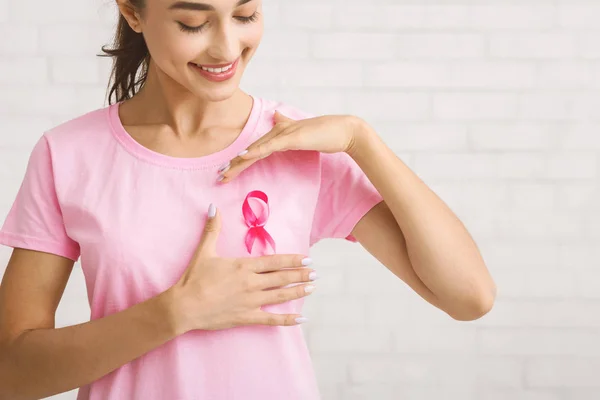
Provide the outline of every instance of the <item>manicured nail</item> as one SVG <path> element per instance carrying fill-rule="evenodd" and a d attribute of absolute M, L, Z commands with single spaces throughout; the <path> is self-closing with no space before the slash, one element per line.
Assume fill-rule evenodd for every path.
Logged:
<path fill-rule="evenodd" d="M 308 321 L 308 318 L 304 317 L 299 317 L 294 320 L 299 324 L 304 323 Z"/>
<path fill-rule="evenodd" d="M 312 293 L 314 291 L 315 287 L 314 285 L 308 285 L 307 287 L 306 285 L 304 289 L 306 293 Z"/>
<path fill-rule="evenodd" d="M 248 150 L 245 150 L 239 153 L 238 152 L 238 156 L 242 156 L 248 153 Z"/>
<path fill-rule="evenodd" d="M 313 281 L 319 278 L 318 273 L 315 271 L 314 271 L 309 274 L 309 278 L 312 282 Z"/>
<path fill-rule="evenodd" d="M 216 215 L 216 209 L 215 205 L 211 203 L 209 207 L 208 213 L 208 217 L 210 218 L 214 218 Z"/>
<path fill-rule="evenodd" d="M 231 166 L 230 162 L 220 167 L 218 171 L 219 173 L 223 173 L 229 170 Z"/>
<path fill-rule="evenodd" d="M 307 266 L 307 265 L 311 265 L 313 262 L 313 260 L 312 259 L 307 257 L 302 260 L 302 265 Z"/>
<path fill-rule="evenodd" d="M 222 175 L 221 173 L 217 179 L 218 183 L 219 182 L 223 181 L 224 177 L 223 173 Z"/>

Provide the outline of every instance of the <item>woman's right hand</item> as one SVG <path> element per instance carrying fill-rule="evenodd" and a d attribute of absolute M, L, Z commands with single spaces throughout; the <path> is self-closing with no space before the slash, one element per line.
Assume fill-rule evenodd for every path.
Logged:
<path fill-rule="evenodd" d="M 216 244 L 220 232 L 221 222 L 219 213 L 212 204 L 202 237 L 189 265 L 180 279 L 169 291 L 173 299 L 174 315 L 181 332 L 185 332 L 196 329 L 209 330 L 224 329 L 244 325 L 296 325 L 307 320 L 298 314 L 273 314 L 261 310 L 262 305 L 277 304 L 304 297 L 310 294 L 315 286 L 309 283 L 316 279 L 316 271 L 305 267 L 310 264 L 311 260 L 301 255 L 275 255 L 251 258 L 220 258 L 216 252 Z M 282 286 L 297 284 L 291 287 Z"/>

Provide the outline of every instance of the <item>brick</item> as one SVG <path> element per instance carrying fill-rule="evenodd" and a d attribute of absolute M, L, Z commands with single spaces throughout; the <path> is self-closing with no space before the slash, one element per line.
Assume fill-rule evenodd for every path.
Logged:
<path fill-rule="evenodd" d="M 62 57 L 52 59 L 50 67 L 51 71 L 51 78 L 53 83 L 62 84 L 93 84 L 98 83 L 98 79 L 99 75 L 98 70 L 98 65 L 95 59 L 77 58 L 68 58 Z"/>
<path fill-rule="evenodd" d="M 424 26 L 425 10 L 422 5 L 402 4 L 397 5 L 393 4 L 373 4 L 369 7 L 365 7 L 361 4 L 351 4 L 346 4 L 333 12 L 333 27 L 336 28 L 358 30 L 368 29 L 369 30 L 382 30 L 391 31 L 400 29 L 417 28 Z"/>
<path fill-rule="evenodd" d="M 440 150 L 455 151 L 466 150 L 468 146 L 467 137 L 467 128 L 458 124 L 430 123 L 423 123 L 419 124 L 409 123 L 395 130 L 393 125 L 387 130 L 390 134 L 384 136 L 393 138 L 389 144 L 399 151 L 417 151 Z"/>
<path fill-rule="evenodd" d="M 34 26 L 25 26 L 14 23 L 2 23 L 0 26 L 0 36 L 4 38 L 10 38 L 10 40 L 4 40 L 0 41 L 0 53 L 3 56 L 33 56 L 37 53 L 39 44 L 38 41 L 38 28 Z M 7 61 L 14 59 L 9 57 Z"/>
<path fill-rule="evenodd" d="M 13 116 L 24 116 L 34 114 L 42 117 L 59 115 L 67 110 L 75 110 L 76 100 L 75 90 L 71 87 L 61 86 L 44 86 L 39 88 L 31 87 L 7 87 L 2 90 L 2 96 L 0 96 L 0 107 L 5 113 L 9 113 Z"/>
<path fill-rule="evenodd" d="M 433 111 L 435 119 L 446 120 L 474 121 L 479 120 L 494 119 L 510 119 L 515 117 L 517 112 L 517 97 L 511 94 L 473 93 L 440 93 L 433 96 Z"/>
<path fill-rule="evenodd" d="M 281 19 L 280 23 L 284 26 L 291 28 L 320 29 L 329 29 L 332 25 L 332 16 L 334 12 L 333 6 L 329 4 L 295 2 L 289 1 L 291 2 L 284 2 L 280 4 L 280 11 Z"/>
<path fill-rule="evenodd" d="M 311 38 L 312 42 L 312 50 L 311 54 L 317 59 L 335 59 L 364 60 L 368 61 L 393 59 L 396 56 L 394 46 L 395 42 L 395 38 L 392 34 L 369 33 L 335 33 L 316 34 Z"/>
<path fill-rule="evenodd" d="M 547 177 L 547 170 L 548 160 L 541 153 L 531 152 L 519 152 L 503 153 L 498 156 L 498 177 L 506 179 L 535 179 Z"/>
<path fill-rule="evenodd" d="M 352 361 L 349 366 L 351 381 L 354 384 L 388 384 L 399 383 L 417 385 L 431 385 L 436 383 L 438 379 L 438 372 L 436 366 L 423 357 L 420 358 L 403 356 L 402 358 L 398 358 L 387 356 L 371 356 L 364 357 L 359 361 Z"/>
<path fill-rule="evenodd" d="M 347 97 L 348 112 L 361 117 L 367 120 L 390 121 L 409 120 L 407 121 L 423 120 L 427 119 L 431 112 L 430 97 L 426 94 L 420 93 L 387 92 L 383 91 L 364 91 L 359 93 L 355 92 L 349 93 Z"/>
<path fill-rule="evenodd" d="M 400 34 L 397 39 L 396 51 L 399 57 L 410 59 L 421 58 L 449 59 L 460 58 L 482 58 L 485 53 L 485 40 L 484 36 L 477 34 L 464 33 L 442 34 L 433 33 L 415 34 L 412 33 L 408 34 Z"/>
<path fill-rule="evenodd" d="M 22 117 L 10 115 L 0 117 L 2 121 L 2 130 L 4 134 L 2 142 L 0 144 L 0 151 L 18 148 L 22 148 L 31 151 L 43 132 L 52 127 L 50 119 L 39 116 L 30 116 Z"/>
<path fill-rule="evenodd" d="M 536 300 L 514 299 L 504 299 L 498 298 L 494 307 L 485 317 L 478 321 L 481 326 L 498 327 L 533 328 L 600 328 L 600 302 L 595 300 L 567 299 L 540 299 Z"/>
<path fill-rule="evenodd" d="M 528 121 L 551 121 L 570 120 L 572 115 L 571 106 L 572 100 L 567 96 L 560 92 L 540 93 L 530 92 L 520 96 L 519 103 L 519 115 L 521 119 Z"/>
<path fill-rule="evenodd" d="M 364 296 L 356 294 L 351 297 L 329 295 L 329 292 L 323 291 L 319 282 L 318 289 L 320 293 L 314 293 L 313 297 L 318 296 L 316 301 L 319 302 L 317 317 L 311 319 L 323 325 L 348 326 L 355 326 L 359 325 L 366 319 L 367 307 Z M 321 292 L 326 293 L 322 295 Z"/>
<path fill-rule="evenodd" d="M 597 135 L 598 129 L 600 129 L 600 123 L 588 122 L 578 122 L 563 127 L 561 138 L 560 147 L 566 150 L 588 150 L 592 149 L 596 150 L 600 150 L 600 135 Z"/>
<path fill-rule="evenodd" d="M 568 182 L 557 184 L 557 208 L 565 210 L 590 210 L 595 207 L 597 208 L 600 203 L 600 189 L 594 181 L 588 182 Z"/>
<path fill-rule="evenodd" d="M 534 388 L 595 388 L 596 392 L 600 387 L 597 372 L 600 368 L 600 358 L 580 358 L 574 357 L 557 359 L 548 357 L 540 357 L 528 361 L 526 369 L 526 381 L 528 386 Z"/>
<path fill-rule="evenodd" d="M 568 33 L 506 33 L 495 33 L 490 36 L 489 49 L 491 56 L 495 58 L 541 59 L 552 59 L 573 57 L 576 53 L 576 37 Z"/>
<path fill-rule="evenodd" d="M 348 353 L 352 354 L 379 353 L 385 354 L 389 352 L 391 347 L 391 336 L 389 331 L 382 329 L 377 329 L 357 328 L 350 330 L 346 330 L 344 335 L 339 335 L 339 329 L 335 329 L 331 327 L 313 328 L 310 333 L 309 338 L 311 350 L 317 354 L 331 354 Z"/>
<path fill-rule="evenodd" d="M 9 60 L 0 60 L 0 84 L 11 85 L 21 85 L 25 84 L 34 85 L 41 85 L 48 82 L 47 63 L 45 59 L 38 57 L 32 57 L 28 58 L 22 57 L 17 58 L 12 58 Z"/>
<path fill-rule="evenodd" d="M 454 88 L 487 89 L 501 89 L 505 90 L 512 89 L 525 89 L 533 87 L 535 83 L 536 71 L 535 65 L 528 62 L 496 61 L 492 62 L 484 61 L 460 61 L 450 65 L 450 81 L 448 85 Z"/>
<path fill-rule="evenodd" d="M 503 241 L 495 240 L 491 242 L 485 241 L 480 241 L 479 246 L 483 256 L 489 266 L 495 269 L 512 270 L 516 273 L 525 270 L 537 271 L 542 270 L 549 270 L 557 268 L 561 265 L 559 258 L 564 251 L 558 246 L 548 246 L 545 242 L 535 243 L 525 243 L 513 239 L 509 241 Z"/>
<path fill-rule="evenodd" d="M 556 7 L 537 3 L 526 3 L 522 5 L 518 4 L 488 4 L 474 5 L 470 10 L 470 15 L 471 19 L 470 24 L 474 29 L 493 30 L 497 29 L 502 30 L 516 29 L 523 30 L 541 30 L 551 28 L 555 25 Z"/>
<path fill-rule="evenodd" d="M 348 369 L 351 362 L 351 357 L 344 355 L 316 355 L 311 359 L 319 382 L 325 382 L 328 384 L 347 384 L 349 380 L 349 374 Z"/>
<path fill-rule="evenodd" d="M 510 186 L 510 207 L 517 210 L 539 210 L 541 209 L 551 213 L 555 207 L 556 187 L 552 184 L 546 183 L 516 183 Z"/>
<path fill-rule="evenodd" d="M 363 69 L 362 65 L 339 61 L 331 61 L 318 63 L 303 61 L 305 62 L 282 62 L 278 69 L 285 72 L 285 77 L 282 81 L 282 85 L 294 88 L 354 88 L 363 86 Z M 281 75 L 280 71 L 274 76 Z"/>
<path fill-rule="evenodd" d="M 470 130 L 469 139 L 474 149 L 479 150 L 502 150 L 506 151 L 517 150 L 546 150 L 555 147 L 558 141 L 557 137 L 558 135 L 554 125 L 535 123 L 516 123 L 512 122 L 508 123 L 484 123 L 473 124 Z"/>
<path fill-rule="evenodd" d="M 277 35 L 264 35 L 259 48 L 256 54 L 258 56 L 260 51 L 260 57 L 264 60 L 303 60 L 309 57 L 310 51 L 310 42 L 308 33 L 302 32 L 279 30 Z"/>
<path fill-rule="evenodd" d="M 473 326 L 463 326 L 445 327 L 443 335 L 437 330 L 408 330 L 404 329 L 394 333 L 394 351 L 404 354 L 429 354 L 433 353 L 437 355 L 454 354 L 461 354 L 461 357 L 474 351 L 473 343 L 476 341 L 477 333 Z"/>
<path fill-rule="evenodd" d="M 515 400 L 561 400 L 565 399 L 558 392 L 550 390 L 514 389 L 507 389 L 481 388 L 478 393 L 480 399 L 493 400 L 504 400 L 508 399 Z M 567 400 L 576 400 L 570 397 L 566 397 Z"/>
<path fill-rule="evenodd" d="M 72 56 L 83 55 L 90 59 L 97 54 L 102 54 L 101 47 L 105 45 L 112 48 L 112 36 L 114 33 L 114 27 L 95 26 L 93 30 L 88 26 L 70 22 L 58 24 L 40 26 L 40 50 L 42 54 L 50 56 Z"/>
<path fill-rule="evenodd" d="M 592 179 L 597 176 L 598 164 L 598 157 L 595 153 L 579 151 L 581 152 L 558 153 L 550 155 L 548 161 L 548 177 L 552 179 Z"/>
<path fill-rule="evenodd" d="M 0 0 L 0 21 L 4 22 L 8 20 L 9 11 L 8 8 L 9 4 L 9 0 Z"/>
<path fill-rule="evenodd" d="M 426 62 L 402 61 L 369 63 L 365 68 L 365 84 L 367 87 L 386 88 L 428 88 L 451 87 L 450 70 L 448 66 L 430 61 Z"/>
<path fill-rule="evenodd" d="M 575 4 L 561 4 L 557 7 L 558 25 L 563 28 L 582 29 L 588 28 L 595 29 L 598 27 L 597 23 L 600 18 L 600 6 L 592 4 L 577 4 L 575 1 Z"/>
<path fill-rule="evenodd" d="M 58 10 L 56 2 L 39 2 L 33 7 L 27 2 L 11 0 L 10 17 L 11 21 L 26 22 L 30 22 L 38 24 L 44 24 L 56 22 L 71 22 L 76 21 L 80 23 L 90 22 L 95 23 L 98 21 L 98 6 L 89 2 L 78 0 L 61 0 Z"/>
<path fill-rule="evenodd" d="M 449 2 L 451 4 L 441 4 L 445 2 L 429 2 L 431 3 L 425 6 L 423 21 L 423 27 L 430 29 L 445 29 L 462 28 L 468 25 L 471 13 L 470 7 L 468 5 L 464 4 Z"/>
<path fill-rule="evenodd" d="M 576 329 L 529 329 L 486 329 L 481 331 L 481 353 L 486 354 L 512 356 L 565 356 L 596 357 L 600 356 L 600 349 L 597 345 L 598 336 L 596 332 Z"/>
<path fill-rule="evenodd" d="M 441 178 L 451 180 L 478 179 L 490 179 L 498 176 L 498 162 L 497 158 L 481 154 L 472 154 L 466 153 L 462 154 L 454 153 L 456 154 L 441 153 L 437 154 L 427 153 L 422 153 L 415 156 L 415 171 L 427 178 Z"/>

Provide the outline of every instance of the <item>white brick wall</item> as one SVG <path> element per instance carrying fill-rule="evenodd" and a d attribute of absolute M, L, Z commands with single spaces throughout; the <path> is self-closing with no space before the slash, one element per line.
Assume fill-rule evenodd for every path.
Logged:
<path fill-rule="evenodd" d="M 592 400 L 600 394 L 600 163 L 600 4 L 594 1 L 495 1 L 476 2 L 455 0 L 401 1 L 265 0 L 266 33 L 264 41 L 243 82 L 244 88 L 257 95 L 284 100 L 316 113 L 354 113 L 370 121 L 390 147 L 456 211 L 475 237 L 500 288 L 496 308 L 481 321 L 457 323 L 424 302 L 358 246 L 332 241 L 317 245 L 312 256 L 321 272 L 320 288 L 308 302 L 307 336 L 325 399 L 496 400 Z M 18 0 L 0 0 L 0 85 L 0 117 L 3 134 L 0 143 L 0 178 L 4 187 L 0 200 L 4 216 L 15 197 L 32 145 L 44 129 L 102 105 L 110 64 L 94 55 L 111 39 L 113 15 L 112 0 L 59 0 L 31 3 Z M 84 321 L 88 314 L 81 270 L 75 269 L 58 312 L 57 323 L 62 326 Z M 11 251 L 1 248 L 0 273 Z M 74 391 L 55 398 L 74 399 Z"/>

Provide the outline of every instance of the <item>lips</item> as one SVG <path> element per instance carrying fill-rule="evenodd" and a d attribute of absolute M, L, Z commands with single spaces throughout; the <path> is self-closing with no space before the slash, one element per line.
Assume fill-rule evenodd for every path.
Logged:
<path fill-rule="evenodd" d="M 231 78 L 235 75 L 239 61 L 239 57 L 235 62 L 229 64 L 213 65 L 200 65 L 191 63 L 190 65 L 204 77 L 208 80 L 215 82 L 220 82 L 225 81 Z"/>

